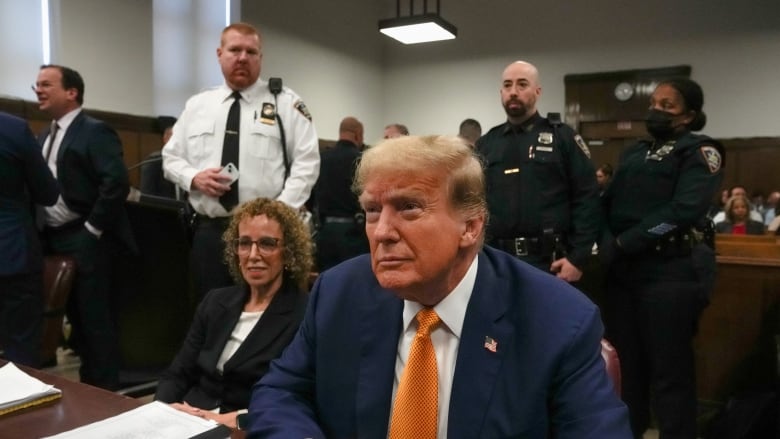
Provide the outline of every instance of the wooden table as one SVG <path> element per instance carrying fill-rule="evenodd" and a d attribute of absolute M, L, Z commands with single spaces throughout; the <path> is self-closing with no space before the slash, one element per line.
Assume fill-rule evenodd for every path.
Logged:
<path fill-rule="evenodd" d="M 46 372 L 23 366 L 17 365 L 19 369 L 45 383 L 54 385 L 62 391 L 62 398 L 53 401 L 0 416 L 0 438 L 37 438 L 53 435 L 108 418 L 144 405 L 143 401 L 125 396 L 79 382 L 75 382 Z M 232 439 L 244 439 L 244 433 L 235 430 L 231 436 Z M 8 362 L 0 359 L 0 367 Z"/>
<path fill-rule="evenodd" d="M 138 407 L 145 404 L 141 401 L 86 384 L 72 381 L 46 372 L 23 366 L 17 364 L 17 368 L 47 384 L 51 384 L 63 391 L 61 399 L 0 416 L 0 437 L 7 438 L 37 438 L 56 434 L 111 417 Z M 6 360 L 0 360 L 0 366 L 5 365 Z"/>

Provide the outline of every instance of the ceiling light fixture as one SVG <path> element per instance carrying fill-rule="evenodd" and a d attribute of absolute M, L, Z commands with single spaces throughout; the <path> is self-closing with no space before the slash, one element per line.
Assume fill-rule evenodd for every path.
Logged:
<path fill-rule="evenodd" d="M 400 0 L 397 0 L 397 17 L 389 19 L 379 20 L 379 28 L 380 32 L 395 39 L 404 44 L 413 44 L 452 39 L 456 38 L 457 32 L 457 28 L 445 20 L 440 15 L 440 6 L 441 0 L 436 0 L 436 13 L 428 13 L 427 0 L 423 0 L 423 12 L 419 15 L 414 15 L 414 0 L 410 0 L 409 12 L 409 16 L 401 17 L 400 10 Z"/>

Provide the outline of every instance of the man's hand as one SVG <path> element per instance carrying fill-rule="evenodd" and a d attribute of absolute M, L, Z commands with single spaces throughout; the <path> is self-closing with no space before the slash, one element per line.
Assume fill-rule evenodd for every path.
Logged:
<path fill-rule="evenodd" d="M 199 191 L 209 196 L 217 198 L 221 196 L 230 189 L 230 185 L 226 182 L 230 182 L 230 177 L 218 174 L 222 168 L 208 168 L 196 174 L 191 183 L 191 188 Z"/>
<path fill-rule="evenodd" d="M 211 420 L 224 425 L 233 429 L 237 429 L 236 417 L 237 419 L 238 412 L 236 411 L 225 413 L 215 413 L 208 411 L 203 411 L 202 417 L 206 419 Z"/>
<path fill-rule="evenodd" d="M 568 282 L 574 282 L 579 281 L 582 275 L 582 271 L 575 266 L 566 258 L 560 258 L 552 263 L 550 270 L 552 273 L 556 273 L 556 277 L 564 280 Z"/>

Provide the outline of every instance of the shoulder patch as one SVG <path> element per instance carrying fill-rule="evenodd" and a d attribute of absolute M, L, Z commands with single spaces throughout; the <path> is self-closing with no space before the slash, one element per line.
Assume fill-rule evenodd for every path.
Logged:
<path fill-rule="evenodd" d="M 591 154 L 586 143 L 582 137 L 580 136 L 582 135 L 577 134 L 574 138 L 575 141 L 579 147 L 588 158 L 591 158 Z"/>
<path fill-rule="evenodd" d="M 711 173 L 716 173 L 721 169 L 722 159 L 721 155 L 718 149 L 712 146 L 700 146 L 700 151 Z"/>
<path fill-rule="evenodd" d="M 295 102 L 294 107 L 305 117 L 310 121 L 312 121 L 312 117 L 309 111 L 306 106 L 303 102 L 302 100 L 299 100 Z"/>

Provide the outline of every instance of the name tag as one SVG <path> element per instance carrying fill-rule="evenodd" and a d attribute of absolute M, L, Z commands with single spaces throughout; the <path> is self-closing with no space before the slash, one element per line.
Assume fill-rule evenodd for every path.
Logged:
<path fill-rule="evenodd" d="M 507 174 L 519 173 L 519 168 L 511 168 L 513 169 L 508 169 L 504 170 L 504 173 Z"/>
<path fill-rule="evenodd" d="M 553 147 L 545 146 L 537 146 L 535 149 L 536 151 L 551 152 L 553 151 Z"/>

